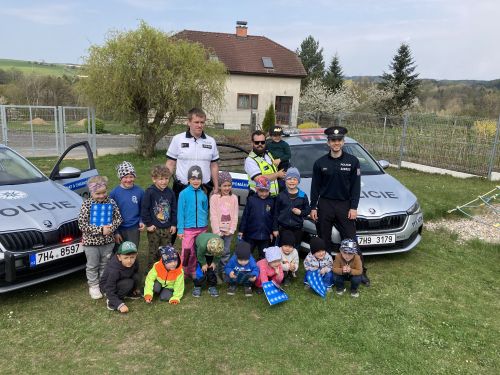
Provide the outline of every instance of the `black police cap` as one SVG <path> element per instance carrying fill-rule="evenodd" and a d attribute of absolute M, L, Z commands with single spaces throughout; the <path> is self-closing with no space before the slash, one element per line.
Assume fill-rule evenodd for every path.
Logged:
<path fill-rule="evenodd" d="M 327 137 L 329 139 L 343 139 L 345 135 L 346 135 L 348 131 L 345 127 L 337 126 L 333 126 L 326 129 L 325 129 L 324 133 Z"/>

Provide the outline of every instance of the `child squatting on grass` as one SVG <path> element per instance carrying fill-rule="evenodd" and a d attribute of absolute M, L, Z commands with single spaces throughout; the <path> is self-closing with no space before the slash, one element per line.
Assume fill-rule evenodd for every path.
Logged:
<path fill-rule="evenodd" d="M 153 265 L 146 278 L 144 292 L 144 298 L 146 303 L 151 303 L 153 298 L 153 294 L 158 294 L 161 301 L 167 301 L 171 304 L 176 305 L 180 302 L 184 292 L 184 274 L 181 261 L 177 251 L 171 246 L 164 246 L 159 248 L 160 260 Z"/>
<path fill-rule="evenodd" d="M 290 231 L 283 231 L 280 236 L 281 250 L 281 261 L 282 267 L 284 274 L 283 285 L 288 286 L 295 277 L 299 267 L 299 258 L 298 251 L 294 248 L 295 238 L 294 233 Z"/>
<path fill-rule="evenodd" d="M 202 288 L 206 283 L 210 296 L 214 297 L 218 297 L 219 293 L 217 289 L 217 265 L 220 261 L 220 257 L 224 254 L 224 242 L 219 235 L 211 233 L 200 233 L 195 240 L 197 258 L 198 262 L 196 272 L 196 277 L 194 280 L 194 288 L 192 292 L 193 297 L 201 297 Z"/>
<path fill-rule="evenodd" d="M 281 260 L 282 256 L 281 248 L 277 246 L 273 246 L 265 249 L 264 248 L 265 258 L 257 262 L 257 265 L 259 269 L 259 276 L 255 282 L 256 290 L 258 294 L 262 293 L 262 285 L 266 282 L 270 281 L 274 281 L 276 284 L 281 285 L 284 276 L 283 269 L 281 264 Z"/>
<path fill-rule="evenodd" d="M 122 313 L 126 313 L 130 310 L 124 302 L 124 298 L 136 299 L 142 297 L 138 288 L 139 284 L 139 264 L 137 260 L 137 247 L 132 241 L 124 241 L 119 245 L 116 255 L 112 256 L 105 268 L 100 281 L 100 287 L 102 292 L 106 295 L 107 299 L 106 303 L 109 310 L 116 310 Z"/>
<path fill-rule="evenodd" d="M 250 297 L 252 296 L 252 286 L 259 275 L 259 269 L 254 258 L 251 254 L 251 245 L 243 241 L 239 241 L 234 254 L 226 265 L 224 270 L 227 277 L 229 286 L 227 293 L 229 295 L 233 295 L 236 293 L 238 285 L 243 285 L 245 296 Z"/>
<path fill-rule="evenodd" d="M 318 237 L 313 237 L 310 242 L 310 251 L 304 260 L 304 266 L 306 273 L 304 279 L 304 283 L 307 289 L 309 289 L 309 285 L 307 281 L 307 273 L 312 272 L 319 271 L 324 285 L 330 293 L 333 282 L 333 271 L 332 273 L 333 261 L 331 255 L 326 252 L 326 246 L 324 241 Z"/>
<path fill-rule="evenodd" d="M 336 254 L 333 266 L 334 278 L 336 289 L 336 294 L 341 295 L 345 292 L 344 283 L 350 279 L 351 284 L 350 291 L 352 297 L 359 297 L 358 289 L 361 282 L 361 276 L 363 271 L 361 259 L 358 253 L 358 245 L 356 241 L 351 239 L 344 239 L 340 245 L 340 252 Z"/>
<path fill-rule="evenodd" d="M 91 196 L 82 203 L 78 219 L 78 225 L 82 233 L 82 239 L 83 247 L 87 259 L 86 268 L 86 274 L 89 287 L 89 294 L 92 299 L 99 299 L 103 297 L 99 286 L 99 282 L 105 267 L 112 253 L 115 243 L 115 239 L 113 234 L 122 222 L 122 218 L 118 208 L 115 202 L 107 196 L 107 188 L 108 178 L 104 176 L 94 176 L 89 179 L 87 183 L 89 191 Z M 91 223 L 91 214 L 92 206 L 96 204 L 112 204 L 112 213 L 111 224 L 100 226 Z"/>

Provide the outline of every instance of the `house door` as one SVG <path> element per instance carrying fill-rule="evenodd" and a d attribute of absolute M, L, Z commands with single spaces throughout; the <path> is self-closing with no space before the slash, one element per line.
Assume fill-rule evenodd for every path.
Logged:
<path fill-rule="evenodd" d="M 291 121 L 291 113 L 292 109 L 293 97 L 291 96 L 276 96 L 275 108 L 276 114 L 276 124 L 283 125 L 289 125 Z"/>

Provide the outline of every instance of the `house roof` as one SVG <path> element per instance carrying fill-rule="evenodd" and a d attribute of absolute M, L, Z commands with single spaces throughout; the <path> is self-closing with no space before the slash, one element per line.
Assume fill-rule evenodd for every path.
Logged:
<path fill-rule="evenodd" d="M 208 49 L 213 51 L 219 60 L 224 63 L 231 74 L 243 74 L 267 76 L 275 76 L 294 77 L 301 78 L 306 76 L 306 72 L 299 57 L 292 51 L 265 37 L 249 35 L 245 37 L 238 36 L 235 34 L 184 30 L 176 34 L 176 37 L 199 43 Z M 264 68 L 263 57 L 271 58 L 274 69 Z"/>

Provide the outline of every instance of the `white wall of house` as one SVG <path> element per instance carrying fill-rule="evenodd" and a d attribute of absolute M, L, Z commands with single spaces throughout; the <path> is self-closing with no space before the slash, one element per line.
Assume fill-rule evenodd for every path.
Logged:
<path fill-rule="evenodd" d="M 257 115 L 256 121 L 259 126 L 262 122 L 266 111 L 270 104 L 275 104 L 276 96 L 289 96 L 293 97 L 290 125 L 296 127 L 300 90 L 300 78 L 268 77 L 263 76 L 235 75 L 231 74 L 227 80 L 225 98 L 226 107 L 214 118 L 214 122 L 219 123 L 223 123 L 225 129 L 240 129 L 242 124 L 246 125 L 250 124 L 251 113 L 252 109 L 238 109 L 237 104 L 238 94 L 245 94 L 258 95 L 258 104 L 257 109 L 252 111 Z"/>

